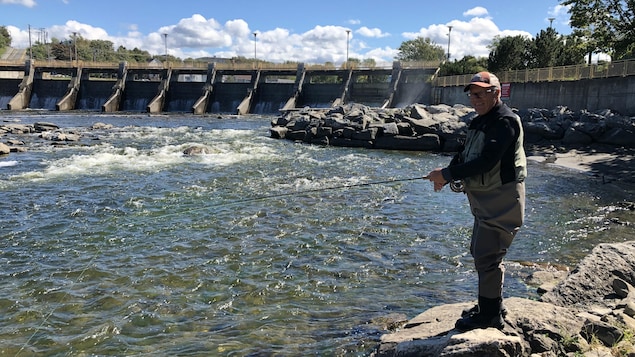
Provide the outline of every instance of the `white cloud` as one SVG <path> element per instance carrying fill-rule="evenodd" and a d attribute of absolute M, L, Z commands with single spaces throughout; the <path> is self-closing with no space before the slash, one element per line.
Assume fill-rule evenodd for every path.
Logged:
<path fill-rule="evenodd" d="M 35 0 L 0 0 L 0 4 L 12 4 L 19 5 L 31 8 L 36 6 L 37 4 Z"/>
<path fill-rule="evenodd" d="M 93 40 L 111 40 L 106 30 L 96 27 L 71 20 L 62 25 L 51 26 L 48 30 L 51 38 L 63 39 L 72 38 L 74 31 L 80 36 L 86 39 Z"/>
<path fill-rule="evenodd" d="M 388 33 L 383 32 L 381 29 L 377 28 L 369 28 L 364 26 L 355 31 L 355 33 L 362 35 L 360 36 L 375 38 L 381 38 L 390 36 L 390 34 Z"/>
<path fill-rule="evenodd" d="M 449 39 L 451 42 L 450 51 L 452 59 L 459 59 L 467 55 L 483 57 L 488 55 L 490 42 L 497 36 L 532 35 L 523 31 L 501 30 L 489 16 L 487 8 L 475 7 L 464 13 L 466 20 L 454 20 L 444 24 L 433 24 L 414 32 L 405 32 L 389 46 L 379 40 L 392 35 L 379 28 L 360 27 L 354 30 L 355 38 L 346 32 L 352 28 L 337 25 L 316 26 L 302 33 L 294 33 L 287 28 L 264 29 L 252 29 L 244 19 L 233 19 L 220 24 L 216 19 L 197 14 L 181 19 L 176 23 L 163 26 L 150 33 L 140 33 L 136 24 L 127 24 L 127 33 L 109 35 L 104 29 L 75 21 L 68 21 L 64 24 L 53 26 L 47 29 L 49 42 L 53 37 L 62 40 L 71 38 L 74 31 L 86 39 L 110 40 L 116 48 L 122 46 L 128 49 L 138 48 L 154 55 L 164 55 L 166 38 L 169 54 L 181 58 L 215 57 L 228 57 L 241 56 L 252 59 L 255 44 L 258 58 L 274 62 L 295 61 L 310 63 L 332 62 L 338 64 L 345 62 L 347 50 L 350 58 L 366 59 L 371 57 L 379 64 L 390 64 L 397 54 L 400 41 L 422 37 L 430 39 L 446 51 Z M 28 48 L 28 30 L 7 26 L 15 48 Z M 567 8 L 553 7 L 553 14 L 562 14 Z M 253 32 L 258 34 L 254 44 Z"/>
<path fill-rule="evenodd" d="M 448 40 L 450 43 L 450 55 L 452 60 L 462 58 L 467 55 L 471 55 L 477 57 L 487 57 L 490 51 L 488 47 L 496 36 L 502 36 L 500 37 L 521 35 L 531 37 L 533 36 L 526 31 L 510 30 L 500 30 L 493 20 L 488 16 L 477 16 L 475 14 L 488 15 L 488 11 L 480 6 L 463 13 L 467 16 L 474 16 L 467 21 L 454 20 L 445 25 L 439 24 L 432 25 L 427 28 L 422 28 L 417 32 L 406 32 L 401 35 L 409 40 L 419 37 L 427 38 L 447 51 Z M 453 29 L 449 32 L 449 26 Z"/>
<path fill-rule="evenodd" d="M 571 5 L 564 6 L 562 5 L 557 5 L 550 9 L 548 13 L 550 18 L 554 19 L 553 25 L 561 24 L 562 25 L 568 26 L 570 21 L 568 12 L 571 6 Z M 550 20 L 547 18 L 545 23 L 549 23 Z"/>
<path fill-rule="evenodd" d="M 489 13 L 487 9 L 483 7 L 478 6 L 464 12 L 463 15 L 465 17 L 487 17 Z"/>
<path fill-rule="evenodd" d="M 391 66 L 393 61 L 397 57 L 399 50 L 388 47 L 382 48 L 376 48 L 369 51 L 365 53 L 362 57 L 363 59 L 370 58 L 375 60 L 377 66 L 384 67 Z"/>

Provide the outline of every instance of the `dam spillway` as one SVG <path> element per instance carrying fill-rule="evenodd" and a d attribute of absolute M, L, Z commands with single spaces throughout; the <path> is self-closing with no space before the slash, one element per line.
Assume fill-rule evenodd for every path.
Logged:
<path fill-rule="evenodd" d="M 297 67 L 265 68 L 235 68 L 226 64 L 208 63 L 206 67 L 120 63 L 114 64 L 37 62 L 28 60 L 22 65 L 0 65 L 0 110 L 53 110 L 62 111 L 77 110 L 111 112 L 142 112 L 155 113 L 188 112 L 196 114 L 218 113 L 223 114 L 275 114 L 285 110 L 294 110 L 306 107 L 325 108 L 351 103 L 358 103 L 373 107 L 401 107 L 416 103 L 425 103 L 429 101 L 431 90 L 431 81 L 437 70 L 436 65 L 404 67 L 398 62 L 393 63 L 392 68 L 368 68 L 334 69 L 306 66 L 299 63 Z"/>

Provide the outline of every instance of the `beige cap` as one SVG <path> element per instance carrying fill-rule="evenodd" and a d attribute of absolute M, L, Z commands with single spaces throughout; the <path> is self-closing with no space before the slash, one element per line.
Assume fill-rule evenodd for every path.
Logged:
<path fill-rule="evenodd" d="M 473 76 L 469 84 L 465 85 L 464 92 L 468 91 L 471 85 L 476 85 L 485 88 L 489 88 L 494 87 L 499 90 L 501 89 L 500 83 L 498 78 L 494 74 L 487 72 L 483 71 L 478 73 Z"/>

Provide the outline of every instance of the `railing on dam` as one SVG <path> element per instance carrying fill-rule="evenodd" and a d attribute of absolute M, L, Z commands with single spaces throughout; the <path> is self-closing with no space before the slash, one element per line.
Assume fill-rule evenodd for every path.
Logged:
<path fill-rule="evenodd" d="M 222 70 L 296 70 L 299 64 L 294 62 L 284 63 L 256 62 L 243 62 L 222 61 L 215 63 L 217 69 Z M 71 61 L 32 60 L 34 67 L 59 68 L 107 68 L 118 69 L 120 62 Z M 157 69 L 168 68 L 177 70 L 182 69 L 197 69 L 206 70 L 209 64 L 208 62 L 192 61 L 175 61 L 166 63 L 156 62 L 143 63 L 133 62 L 127 62 L 126 65 L 128 69 Z M 329 69 L 327 70 L 348 69 L 359 70 L 388 69 L 392 69 L 394 65 L 370 66 L 352 62 L 339 68 L 331 64 L 305 64 L 304 68 L 310 70 Z M 407 69 L 424 69 L 439 68 L 440 61 L 414 61 L 412 62 L 399 62 L 400 68 Z M 0 67 L 19 67 L 24 66 L 25 61 L 0 61 Z"/>
<path fill-rule="evenodd" d="M 561 66 L 545 68 L 521 70 L 508 71 L 496 73 L 501 82 L 521 83 L 534 82 L 575 81 L 585 79 L 591 79 L 615 77 L 622 77 L 635 75 L 635 60 L 626 60 L 598 64 L 569 66 Z M 436 77 L 435 86 L 439 87 L 460 86 L 467 84 L 471 80 L 472 74 L 466 75 L 444 76 Z"/>

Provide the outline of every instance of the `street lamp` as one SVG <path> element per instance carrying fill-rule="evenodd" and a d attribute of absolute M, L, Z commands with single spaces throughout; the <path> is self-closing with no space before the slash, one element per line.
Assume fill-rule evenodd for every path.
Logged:
<path fill-rule="evenodd" d="M 347 39 L 346 56 L 346 68 L 348 68 L 349 60 L 349 41 L 351 30 L 348 29 L 346 30 L 347 34 Z"/>
<path fill-rule="evenodd" d="M 163 33 L 164 38 L 165 54 L 165 62 L 167 67 L 168 61 L 168 55 L 167 42 L 167 38 L 168 34 L 167 33 Z"/>
<path fill-rule="evenodd" d="M 448 26 L 448 31 L 449 29 L 448 36 L 448 41 L 447 58 L 448 63 L 450 60 L 450 45 L 451 35 L 451 31 L 453 27 L 454 26 Z"/>
<path fill-rule="evenodd" d="M 74 41 L 74 52 L 75 60 L 78 64 L 77 47 L 77 32 L 73 32 Z"/>
<path fill-rule="evenodd" d="M 549 18 L 548 19 L 550 23 L 549 28 L 552 28 L 552 24 L 555 19 L 556 18 L 551 17 Z"/>
<path fill-rule="evenodd" d="M 28 35 L 29 41 L 29 57 L 32 61 L 33 57 L 32 47 L 31 34 L 31 27 L 29 23 L 28 27 L 28 31 L 29 37 Z"/>
<path fill-rule="evenodd" d="M 256 63 L 257 59 L 257 33 L 255 32 L 253 32 L 254 40 L 254 60 Z"/>

